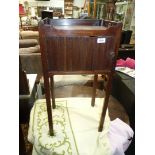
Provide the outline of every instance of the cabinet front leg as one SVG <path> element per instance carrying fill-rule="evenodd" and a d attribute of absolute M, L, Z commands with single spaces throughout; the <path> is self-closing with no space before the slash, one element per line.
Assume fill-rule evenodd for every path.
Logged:
<path fill-rule="evenodd" d="M 49 130 L 50 136 L 54 136 L 53 126 L 52 111 L 51 104 L 50 95 L 50 91 L 49 80 L 48 76 L 45 75 L 44 78 L 44 84 L 45 94 L 46 100 L 47 112 L 48 118 Z"/>
<path fill-rule="evenodd" d="M 101 118 L 100 116 L 100 121 L 99 125 L 98 130 L 100 133 L 103 129 L 103 127 L 105 119 L 106 113 L 108 106 L 109 99 L 110 95 L 110 93 L 112 82 L 112 75 L 109 75 L 108 81 L 106 87 L 105 92 L 105 96 L 104 103 L 102 109 Z"/>
<path fill-rule="evenodd" d="M 52 104 L 53 109 L 55 109 L 56 108 L 55 101 L 54 86 L 54 79 L 53 74 L 50 78 L 51 90 Z"/>

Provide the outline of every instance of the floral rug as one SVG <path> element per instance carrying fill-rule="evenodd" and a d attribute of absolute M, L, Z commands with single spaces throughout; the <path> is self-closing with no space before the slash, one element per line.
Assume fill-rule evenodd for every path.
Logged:
<path fill-rule="evenodd" d="M 30 118 L 28 136 L 28 140 L 33 144 L 33 148 L 32 155 L 104 155 L 111 155 L 111 150 L 108 138 L 106 133 L 108 132 L 110 123 L 110 119 L 107 111 L 106 117 L 105 119 L 104 128 L 102 132 L 98 132 L 98 128 L 101 111 L 103 103 L 104 98 L 96 98 L 95 106 L 91 108 L 91 98 L 63 98 L 59 99 L 56 99 L 56 109 L 53 110 L 53 117 L 54 131 L 55 135 L 53 137 L 49 136 L 48 122 L 47 118 L 46 103 L 46 99 L 37 100 L 34 105 L 31 111 Z"/>

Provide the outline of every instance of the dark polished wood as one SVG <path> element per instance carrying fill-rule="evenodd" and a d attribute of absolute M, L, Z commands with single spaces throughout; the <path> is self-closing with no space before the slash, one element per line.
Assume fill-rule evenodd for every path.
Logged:
<path fill-rule="evenodd" d="M 111 87 L 112 83 L 112 75 L 113 77 L 112 73 L 113 74 L 111 71 L 111 75 L 108 75 L 108 79 L 107 84 L 105 89 L 105 93 L 104 104 L 101 115 L 100 120 L 98 131 L 101 132 L 102 131 L 105 118 L 108 105 L 110 94 Z"/>
<path fill-rule="evenodd" d="M 55 101 L 54 87 L 54 79 L 53 74 L 50 78 L 51 90 L 52 104 L 52 108 L 55 109 L 56 108 Z"/>
<path fill-rule="evenodd" d="M 44 79 L 45 93 L 47 107 L 50 135 L 54 135 L 53 127 L 52 114 L 50 95 L 49 78 L 51 82 L 51 89 L 52 105 L 54 109 L 55 107 L 54 86 L 53 75 L 58 74 L 80 74 L 82 73 L 87 74 L 91 73 L 95 75 L 94 79 L 94 83 L 92 97 L 92 101 L 91 105 L 94 106 L 96 90 L 97 80 L 97 75 L 101 73 L 106 74 L 108 78 L 106 90 L 106 94 L 103 107 L 99 126 L 98 131 L 102 131 L 104 121 L 109 99 L 111 85 L 111 81 L 113 74 L 116 61 L 116 57 L 118 52 L 118 48 L 120 43 L 120 38 L 122 26 L 122 23 L 115 22 L 102 20 L 70 19 L 58 19 L 60 20 L 52 19 L 44 19 L 39 24 L 39 33 L 41 53 L 42 62 Z"/>
<path fill-rule="evenodd" d="M 93 88 L 92 97 L 91 106 L 94 106 L 95 105 L 95 101 L 96 93 L 97 83 L 98 75 L 96 74 L 95 73 L 94 78 Z"/>
<path fill-rule="evenodd" d="M 48 116 L 49 128 L 49 134 L 52 136 L 54 136 L 53 124 L 52 111 L 50 97 L 50 92 L 49 77 L 48 78 L 47 74 L 44 74 L 44 85 L 45 93 L 46 103 Z"/>

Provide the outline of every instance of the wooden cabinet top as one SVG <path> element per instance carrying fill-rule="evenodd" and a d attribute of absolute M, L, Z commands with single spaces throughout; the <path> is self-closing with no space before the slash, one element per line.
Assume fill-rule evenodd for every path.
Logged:
<path fill-rule="evenodd" d="M 60 30 L 81 30 L 79 31 L 84 30 L 82 31 L 87 30 L 105 30 L 108 28 L 101 26 L 103 27 L 99 26 L 56 26 L 53 28 Z"/>

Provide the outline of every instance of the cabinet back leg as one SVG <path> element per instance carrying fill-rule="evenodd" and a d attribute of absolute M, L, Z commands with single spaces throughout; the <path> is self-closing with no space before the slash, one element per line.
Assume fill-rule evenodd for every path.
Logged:
<path fill-rule="evenodd" d="M 98 74 L 96 74 L 94 75 L 93 88 L 92 95 L 91 106 L 94 106 L 95 104 L 96 90 L 97 86 Z"/>

